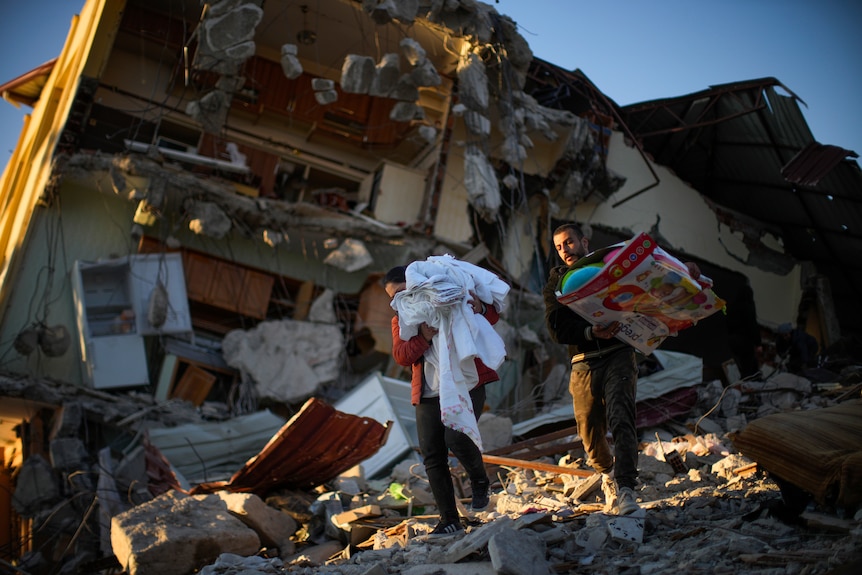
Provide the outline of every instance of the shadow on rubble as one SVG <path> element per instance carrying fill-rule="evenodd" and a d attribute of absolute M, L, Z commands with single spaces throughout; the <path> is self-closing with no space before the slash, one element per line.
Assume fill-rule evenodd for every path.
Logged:
<path fill-rule="evenodd" d="M 606 513 L 599 478 L 587 465 L 567 399 L 518 424 L 489 412 L 479 418 L 489 474 L 493 479 L 491 504 L 485 512 L 471 512 L 469 482 L 454 458 L 452 472 L 465 532 L 440 544 L 425 537 L 437 522 L 436 510 L 416 447 L 405 383 L 374 375 L 333 406 L 311 398 L 289 419 L 265 411 L 221 421 L 183 421 L 176 413 L 173 425 L 159 426 L 158 407 L 134 404 L 108 416 L 124 400 L 63 401 L 52 422 L 47 457 L 31 454 L 14 474 L 12 505 L 22 524 L 31 525 L 30 538 L 17 557 L 9 552 L 3 569 L 35 575 L 124 571 L 130 574 L 325 572 L 362 575 L 373 565 L 384 565 L 385 571 L 419 574 L 459 562 L 475 562 L 491 573 L 526 556 L 544 572 L 572 571 L 587 565 L 594 571 L 622 573 L 633 556 L 656 567 L 652 573 L 680 572 L 676 562 L 665 564 L 668 548 L 693 557 L 684 569 L 744 573 L 779 560 L 800 562 L 815 573 L 854 559 L 862 513 L 862 406 L 859 365 L 845 359 L 821 365 L 818 380 L 781 372 L 727 386 L 719 382 L 686 381 L 670 390 L 657 386 L 645 375 L 639 405 L 640 452 L 637 514 L 625 519 Z M 115 421 L 148 423 L 120 429 Z M 693 371 L 683 365 L 667 375 Z M 101 411 L 103 418 L 97 426 L 92 414 Z"/>

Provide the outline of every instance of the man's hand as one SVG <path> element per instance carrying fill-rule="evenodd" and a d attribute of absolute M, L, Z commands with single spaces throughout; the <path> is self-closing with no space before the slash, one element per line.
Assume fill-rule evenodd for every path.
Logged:
<path fill-rule="evenodd" d="M 479 314 L 484 314 L 485 308 L 485 304 L 477 296 L 474 291 L 469 291 L 470 298 L 467 302 L 471 307 L 474 313 Z"/>
<path fill-rule="evenodd" d="M 684 262 L 691 277 L 696 280 L 701 276 L 701 272 L 699 266 L 694 262 Z"/>
<path fill-rule="evenodd" d="M 620 321 L 614 321 L 605 326 L 595 325 L 592 326 L 591 331 L 593 338 L 604 339 L 612 339 L 620 332 Z"/>
<path fill-rule="evenodd" d="M 422 337 L 429 343 L 431 343 L 432 338 L 438 333 L 438 329 L 431 326 L 424 322 L 420 326 L 419 330 Z"/>

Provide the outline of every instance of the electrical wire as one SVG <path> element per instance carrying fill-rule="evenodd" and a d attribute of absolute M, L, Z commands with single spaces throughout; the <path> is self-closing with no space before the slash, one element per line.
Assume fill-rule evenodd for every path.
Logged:
<path fill-rule="evenodd" d="M 739 384 L 745 381 L 749 381 L 756 377 L 756 374 L 742 379 L 738 382 L 725 387 L 714 405 L 699 418 L 694 425 L 694 433 L 697 433 L 700 423 L 719 407 L 727 392 L 732 388 L 737 388 Z"/>

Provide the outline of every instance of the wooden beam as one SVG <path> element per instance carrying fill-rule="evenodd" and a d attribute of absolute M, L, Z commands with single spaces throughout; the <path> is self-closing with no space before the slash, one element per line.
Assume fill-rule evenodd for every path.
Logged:
<path fill-rule="evenodd" d="M 554 465 L 540 462 L 523 460 L 498 456 L 487 454 L 483 454 L 483 460 L 485 463 L 543 471 L 552 473 L 572 475 L 582 477 L 589 477 L 595 474 L 595 471 L 585 470 L 569 467 Z"/>

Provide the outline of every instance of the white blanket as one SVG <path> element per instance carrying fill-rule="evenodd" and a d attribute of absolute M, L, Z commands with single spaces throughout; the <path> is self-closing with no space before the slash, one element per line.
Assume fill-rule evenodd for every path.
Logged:
<path fill-rule="evenodd" d="M 448 427 L 466 433 L 482 450 L 482 444 L 477 422 L 477 415 L 473 413 L 469 392 L 478 382 L 474 361 L 478 357 L 490 368 L 497 369 L 505 359 L 505 347 L 502 339 L 483 315 L 474 313 L 468 302 L 471 290 L 486 304 L 494 305 L 499 313 L 504 310 L 509 286 L 490 271 L 456 259 L 450 255 L 428 257 L 425 261 L 412 262 L 406 269 L 406 289 L 395 296 L 390 304 L 398 314 L 400 335 L 406 341 L 417 334 L 420 324 L 424 322 L 439 330 L 425 359 L 433 364 L 431 372 L 437 377 L 443 423 Z"/>

